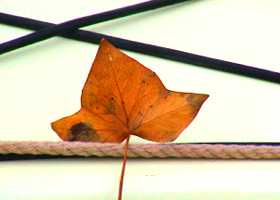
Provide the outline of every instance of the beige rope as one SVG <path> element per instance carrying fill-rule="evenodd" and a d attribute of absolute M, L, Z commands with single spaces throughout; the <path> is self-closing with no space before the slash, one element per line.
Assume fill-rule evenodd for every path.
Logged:
<path fill-rule="evenodd" d="M 135 158 L 198 158 L 221 159 L 280 159 L 280 146 L 260 145 L 231 145 L 209 144 L 187 144 L 130 144 L 128 156 Z M 0 155 L 9 154 L 18 154 L 41 155 L 75 156 L 73 155 L 88 157 L 88 156 L 107 157 L 122 157 L 123 149 L 122 144 L 95 143 L 73 142 L 27 142 L 0 142 Z"/>

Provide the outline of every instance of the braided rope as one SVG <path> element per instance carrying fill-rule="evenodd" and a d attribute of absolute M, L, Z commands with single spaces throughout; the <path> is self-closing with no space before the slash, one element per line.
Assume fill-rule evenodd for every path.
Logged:
<path fill-rule="evenodd" d="M 262 145 L 233 145 L 211 144 L 130 144 L 129 149 L 128 156 L 134 158 L 193 158 L 216 159 L 280 159 L 280 146 Z M 94 143 L 72 142 L 0 142 L 0 155 L 14 154 L 29 155 L 43 155 L 66 156 L 81 156 L 86 157 L 90 156 L 105 157 L 122 157 L 123 152 L 123 148 L 122 144 Z"/>

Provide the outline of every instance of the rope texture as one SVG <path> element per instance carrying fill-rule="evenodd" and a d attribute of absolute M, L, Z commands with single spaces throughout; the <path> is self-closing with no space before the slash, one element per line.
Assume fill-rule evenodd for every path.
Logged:
<path fill-rule="evenodd" d="M 130 144 L 128 155 L 131 158 L 192 158 L 215 159 L 280 159 L 280 146 L 262 145 L 236 145 L 214 144 L 188 144 L 182 143 L 180 144 Z M 0 142 L 0 155 L 14 154 L 29 155 L 43 155 L 66 156 L 78 156 L 87 157 L 91 156 L 102 157 L 123 157 L 123 144 L 97 143 L 73 142 L 10 142 L 6 142 Z"/>

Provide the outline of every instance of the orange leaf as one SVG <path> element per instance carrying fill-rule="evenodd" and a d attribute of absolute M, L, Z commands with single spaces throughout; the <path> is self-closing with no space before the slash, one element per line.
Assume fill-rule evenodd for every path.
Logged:
<path fill-rule="evenodd" d="M 119 143 L 126 139 L 130 135 L 135 135 L 148 140 L 159 142 L 166 142 L 175 140 L 184 129 L 189 125 L 196 115 L 204 101 L 208 98 L 208 95 L 202 94 L 187 93 L 170 91 L 166 89 L 156 74 L 152 71 L 123 53 L 107 41 L 103 39 L 82 92 L 81 103 L 82 105 L 80 111 L 70 116 L 61 119 L 52 123 L 52 128 L 57 132 L 61 139 L 69 141 L 115 142 Z"/>

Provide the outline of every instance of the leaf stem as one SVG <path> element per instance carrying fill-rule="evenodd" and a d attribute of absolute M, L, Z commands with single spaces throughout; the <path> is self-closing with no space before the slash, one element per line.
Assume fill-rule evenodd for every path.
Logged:
<path fill-rule="evenodd" d="M 122 167 L 120 179 L 119 184 L 118 196 L 118 200 L 122 200 L 122 195 L 123 187 L 124 177 L 126 165 L 128 152 L 128 147 L 130 136 L 131 135 L 129 135 L 126 140 L 123 148 L 123 158 Z"/>

